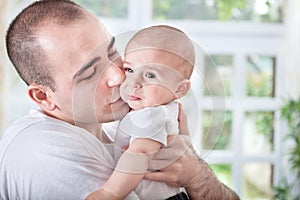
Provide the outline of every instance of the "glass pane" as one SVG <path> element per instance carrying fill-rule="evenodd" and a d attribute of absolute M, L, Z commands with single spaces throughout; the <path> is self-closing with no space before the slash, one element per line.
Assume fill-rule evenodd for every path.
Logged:
<path fill-rule="evenodd" d="M 241 21 L 239 20 L 258 22 L 282 22 L 283 17 L 282 8 L 282 0 L 229 0 L 188 0 L 184 1 L 180 0 L 153 0 L 153 18 L 157 20 L 174 19 L 187 19 L 210 20 L 232 20 Z"/>
<path fill-rule="evenodd" d="M 256 200 L 267 200 L 272 199 L 272 185 L 273 167 L 271 164 L 267 163 L 248 163 L 243 165 L 243 184 L 242 199 Z"/>
<path fill-rule="evenodd" d="M 243 149 L 245 153 L 254 154 L 270 153 L 273 149 L 273 129 L 274 113 L 272 112 L 248 112 L 245 116 L 244 132 L 243 141 Z"/>
<path fill-rule="evenodd" d="M 274 77 L 275 71 L 274 73 L 275 65 L 275 59 L 274 57 L 262 56 L 252 55 L 247 57 L 247 94 L 249 96 L 265 97 L 266 96 L 273 97 L 274 95 Z"/>
<path fill-rule="evenodd" d="M 203 149 L 208 150 L 227 150 L 231 148 L 230 142 L 231 144 L 232 124 L 232 113 L 228 111 L 204 111 L 202 116 L 203 122 L 202 128 L 203 132 L 202 141 Z"/>
<path fill-rule="evenodd" d="M 127 13 L 128 7 L 127 9 L 128 1 L 129 0 L 76 0 L 73 2 L 75 2 L 86 8 L 90 10 L 92 10 L 92 12 L 98 16 L 110 17 L 115 18 L 127 18 Z"/>
<path fill-rule="evenodd" d="M 211 164 L 209 165 L 220 181 L 226 185 L 230 187 L 232 187 L 232 172 L 231 165 L 227 164 Z"/>
<path fill-rule="evenodd" d="M 233 65 L 233 57 L 228 55 L 211 55 L 209 58 L 208 56 L 205 58 L 204 75 L 206 86 L 204 89 L 204 95 L 207 96 L 230 96 L 231 94 L 232 83 L 234 74 Z"/>

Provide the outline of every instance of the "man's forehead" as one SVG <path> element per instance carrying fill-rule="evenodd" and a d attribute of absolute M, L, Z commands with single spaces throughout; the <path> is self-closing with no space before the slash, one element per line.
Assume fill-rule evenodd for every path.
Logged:
<path fill-rule="evenodd" d="M 53 65 L 62 64 L 57 62 L 64 60 L 64 64 L 69 64 L 74 66 L 78 66 L 89 60 L 87 59 L 93 59 L 92 57 L 97 54 L 106 52 L 112 38 L 111 36 L 104 26 L 97 18 L 89 17 L 77 24 L 74 24 L 67 27 L 63 27 L 57 24 L 50 26 L 44 28 L 37 32 L 37 36 L 39 44 L 42 48 L 46 54 L 46 55 L 51 61 Z"/>

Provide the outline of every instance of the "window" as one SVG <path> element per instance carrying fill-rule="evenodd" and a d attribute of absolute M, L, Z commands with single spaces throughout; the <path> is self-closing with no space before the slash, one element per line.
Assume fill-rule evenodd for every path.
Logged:
<path fill-rule="evenodd" d="M 204 75 L 207 85 L 203 84 L 203 96 L 200 101 L 202 109 L 202 149 L 200 154 L 207 158 L 220 179 L 232 186 L 239 192 L 243 199 L 271 199 L 273 184 L 279 179 L 281 167 L 278 161 L 280 158 L 280 128 L 278 115 L 278 111 L 280 99 L 280 85 L 278 73 L 280 73 L 279 62 L 281 58 L 280 53 L 263 47 L 273 40 L 259 44 L 259 38 L 255 45 L 255 49 L 245 49 L 236 42 L 235 46 L 236 50 L 230 54 L 227 52 L 221 53 L 212 53 L 209 59 L 205 57 Z M 219 110 L 217 106 L 211 106 L 210 102 L 224 96 L 225 105 L 225 110 Z M 217 81 L 210 77 L 217 72 L 223 84 L 221 88 Z M 252 36 L 241 36 L 249 39 Z M 216 72 L 209 73 L 214 70 Z"/>

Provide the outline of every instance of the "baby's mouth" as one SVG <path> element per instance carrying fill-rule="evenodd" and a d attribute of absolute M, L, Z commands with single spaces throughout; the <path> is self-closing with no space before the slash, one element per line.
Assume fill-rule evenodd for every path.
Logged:
<path fill-rule="evenodd" d="M 136 96 L 130 95 L 128 98 L 128 100 L 133 101 L 138 101 L 142 99 Z"/>

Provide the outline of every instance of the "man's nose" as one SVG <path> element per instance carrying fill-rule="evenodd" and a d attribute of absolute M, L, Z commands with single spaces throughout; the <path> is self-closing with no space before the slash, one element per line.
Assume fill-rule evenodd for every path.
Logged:
<path fill-rule="evenodd" d="M 125 74 L 123 70 L 117 65 L 113 63 L 111 63 L 111 65 L 107 71 L 109 78 L 108 76 L 108 81 L 107 83 L 109 87 L 113 87 L 121 84 L 125 79 Z"/>

